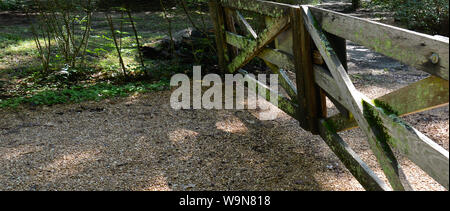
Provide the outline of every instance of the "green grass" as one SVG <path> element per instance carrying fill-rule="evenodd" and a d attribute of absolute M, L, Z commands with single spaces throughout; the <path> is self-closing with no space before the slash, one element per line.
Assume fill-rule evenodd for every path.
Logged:
<path fill-rule="evenodd" d="M 46 105 L 50 106 L 52 105 L 68 103 L 77 103 L 87 101 L 98 101 L 109 98 L 118 97 L 126 97 L 138 93 L 146 93 L 154 91 L 161 91 L 167 89 L 170 84 L 166 81 L 162 81 L 155 83 L 148 83 L 142 82 L 130 83 L 122 85 L 115 85 L 107 83 L 100 83 L 89 86 L 75 86 L 69 89 L 57 90 L 51 90 L 43 91 L 33 95 L 17 97 L 4 100 L 0 100 L 0 108 L 16 108 L 20 105 L 29 105 L 33 106 Z"/>
<path fill-rule="evenodd" d="M 39 65 L 39 59 L 37 50 L 29 27 L 26 23 L 15 25 L 6 25 L 9 23 L 0 21 L 0 72 L 4 71 L 8 71 L 13 75 L 16 70 L 21 69 L 22 71 L 30 67 Z M 89 65 L 101 69 L 111 70 L 110 64 L 117 64 L 113 68 L 117 69 L 118 63 L 117 53 L 111 38 L 111 31 L 105 20 L 104 14 L 95 14 L 93 18 L 91 37 L 89 45 L 89 56 L 93 57 Z M 152 42 L 167 35 L 168 22 L 164 18 L 161 12 L 142 12 L 133 14 L 139 34 L 141 44 Z M 122 51 L 125 63 L 132 67 L 137 66 L 139 63 L 136 58 L 135 38 L 132 29 L 129 24 L 125 23 L 122 30 L 123 34 L 122 43 L 123 47 Z M 173 33 L 191 26 L 184 15 L 177 12 L 173 12 L 172 21 Z M 113 13 L 112 15 L 115 25 L 116 30 L 119 30 L 120 17 L 120 13 Z M 56 58 L 56 45 L 54 50 L 52 57 Z M 209 20 L 209 16 L 204 14 L 206 20 Z M 58 60 L 53 61 L 57 67 Z M 127 16 L 124 21 L 128 22 Z"/>

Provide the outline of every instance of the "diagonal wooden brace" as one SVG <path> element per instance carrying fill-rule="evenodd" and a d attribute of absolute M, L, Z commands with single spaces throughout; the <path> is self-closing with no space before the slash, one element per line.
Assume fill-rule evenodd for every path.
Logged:
<path fill-rule="evenodd" d="M 318 25 L 311 12 L 307 6 L 303 6 L 301 11 L 302 11 L 304 18 L 304 23 L 325 61 L 337 85 L 338 90 L 343 97 L 345 104 L 349 105 L 349 109 L 354 115 L 356 120 L 367 136 L 369 144 L 371 148 L 378 160 L 383 170 L 394 190 L 412 190 L 407 180 L 405 179 L 404 174 L 391 149 L 384 139 L 382 132 L 371 125 L 369 120 L 365 117 L 367 116 L 363 105 L 364 99 L 356 89 L 337 55 L 331 47 L 326 36 Z"/>
<path fill-rule="evenodd" d="M 268 44 L 275 39 L 277 35 L 283 31 L 289 24 L 289 17 L 285 16 L 275 20 L 273 24 L 268 26 L 259 36 L 256 42 L 250 42 L 247 47 L 242 50 L 240 55 L 233 59 L 233 60 L 227 67 L 228 73 L 234 73 L 245 65 L 257 56 L 266 46 Z"/>

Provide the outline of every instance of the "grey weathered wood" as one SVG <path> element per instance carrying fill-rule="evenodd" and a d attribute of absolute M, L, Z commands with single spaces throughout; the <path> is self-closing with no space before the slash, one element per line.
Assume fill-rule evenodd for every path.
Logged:
<path fill-rule="evenodd" d="M 393 115 L 386 114 L 382 109 L 372 105 L 373 108 L 377 115 L 380 116 L 381 122 L 386 129 L 388 134 L 393 138 L 389 140 L 390 146 L 398 150 L 417 165 L 438 182 L 448 189 L 449 167 L 449 155 L 447 151 L 421 133 Z M 351 105 L 344 101 L 343 97 L 339 91 L 336 83 L 333 78 L 329 75 L 325 69 L 316 66 L 315 69 L 316 83 L 336 99 L 341 99 L 342 104 L 351 110 Z M 342 127 L 348 128 L 349 126 L 357 127 L 358 125 L 354 119 L 349 119 L 338 116 L 334 116 L 326 120 L 338 131 L 342 130 Z M 416 90 L 423 86 L 425 81 L 429 85 L 430 79 L 418 82 L 420 85 L 414 86 Z M 360 98 L 368 102 L 372 101 L 364 97 L 362 93 L 357 92 L 356 95 L 363 96 Z M 397 92 L 391 93 L 395 96 L 400 96 L 399 92 L 405 94 L 404 89 Z M 443 80 L 438 78 L 432 78 L 431 81 L 438 80 Z M 407 112 L 410 110 L 407 109 L 402 112 Z"/>
<path fill-rule="evenodd" d="M 448 104 L 449 100 L 449 86 L 448 82 L 440 78 L 433 76 L 412 84 L 408 86 L 376 99 L 375 101 L 380 102 L 390 107 L 390 109 L 395 111 L 400 117 L 440 107 Z M 342 120 L 342 115 L 337 115 L 330 118 L 337 123 L 337 131 L 342 131 L 358 127 L 357 122 L 353 119 Z M 319 83 L 323 86 L 332 86 L 323 81 L 332 80 L 327 75 L 323 75 L 323 71 L 317 70 L 316 71 L 319 75 Z M 334 88 L 327 88 L 331 91 Z"/>
<path fill-rule="evenodd" d="M 330 45 L 336 53 L 341 62 L 343 66 L 347 71 L 348 73 L 348 68 L 347 47 L 347 42 L 345 39 L 329 33 L 325 33 L 329 42 L 330 42 Z M 344 107 L 335 99 L 331 97 L 330 99 L 336 107 L 339 110 L 343 117 L 346 117 L 348 120 L 351 116 L 351 113 Z M 321 57 L 321 58 L 323 62 L 323 58 Z"/>
<path fill-rule="evenodd" d="M 282 52 L 269 48 L 266 47 L 256 56 L 262 59 L 278 66 L 279 68 L 287 70 L 292 70 L 295 68 L 293 62 L 293 58 L 290 56 Z M 236 47 L 240 49 L 244 49 L 251 45 L 253 46 L 256 45 L 256 41 L 246 38 L 246 37 L 229 32 L 226 32 L 226 41 L 227 43 Z"/>
<path fill-rule="evenodd" d="M 260 58 L 276 65 L 281 69 L 289 71 L 291 71 L 295 69 L 293 59 L 291 56 L 279 51 L 275 49 L 266 48 L 257 56 Z"/>
<path fill-rule="evenodd" d="M 337 36 L 333 34 L 327 33 L 326 34 L 327 38 L 330 43 L 330 45 L 336 53 L 342 64 L 347 71 L 348 73 L 348 67 L 347 48 L 347 41 L 343 38 Z"/>
<path fill-rule="evenodd" d="M 239 55 L 229 64 L 227 68 L 230 73 L 232 73 L 241 68 L 259 54 L 261 50 L 265 48 L 265 46 L 269 43 L 280 33 L 286 28 L 289 22 L 288 17 L 281 17 L 275 21 L 272 25 L 267 27 L 259 36 L 256 42 L 249 42 L 247 48 L 243 49 Z"/>
<path fill-rule="evenodd" d="M 412 161 L 424 171 L 447 189 L 449 189 L 449 152 L 440 146 L 423 134 L 394 115 L 389 115 L 380 108 L 374 108 L 377 112 L 382 124 L 386 128 L 386 132 L 392 137 L 389 141 L 390 146 L 395 148 Z"/>
<path fill-rule="evenodd" d="M 322 67 L 317 65 L 314 65 L 315 82 L 324 90 L 334 98 L 338 100 L 339 100 L 340 103 L 345 103 L 342 99 L 344 98 L 343 97 L 340 92 L 335 81 L 334 81 L 333 77 L 329 71 Z"/>
<path fill-rule="evenodd" d="M 279 35 L 275 40 L 275 48 L 279 50 L 293 56 L 294 55 L 293 48 L 293 34 L 292 27 L 291 27 Z"/>
<path fill-rule="evenodd" d="M 432 36 L 387 25 L 323 9 L 311 7 L 309 8 L 317 19 L 317 23 L 313 23 L 313 27 L 321 26 L 325 31 L 370 48 L 378 52 L 424 71 L 442 78 L 449 81 L 449 43 L 448 39 Z M 437 54 L 439 58 L 438 64 L 434 64 L 430 58 L 433 54 Z"/>
<path fill-rule="evenodd" d="M 239 11 L 236 11 L 236 15 L 238 19 L 240 22 L 241 24 L 242 22 L 242 27 L 245 28 L 246 31 L 255 39 L 257 39 L 258 35 L 257 34 L 251 26 L 241 14 Z"/>
<path fill-rule="evenodd" d="M 265 47 L 269 43 L 280 33 L 288 26 L 289 21 L 289 17 L 282 17 L 275 20 L 273 24 L 268 26 L 259 36 L 257 40 L 253 42 L 246 42 L 246 48 L 241 50 L 241 54 L 236 57 L 228 66 L 227 68 L 230 73 L 234 72 L 242 67 L 259 54 Z"/>
<path fill-rule="evenodd" d="M 293 82 L 291 81 L 285 71 L 279 68 L 275 65 L 271 63 L 266 61 L 267 66 L 271 69 L 274 74 L 278 74 L 279 78 L 280 85 L 284 88 L 287 93 L 292 100 L 297 103 L 297 99 L 298 95 L 297 89 Z"/>
<path fill-rule="evenodd" d="M 298 7 L 292 5 L 274 2 L 269 1 L 257 0 L 221 0 L 221 3 L 226 7 L 228 7 L 250 11 L 261 14 L 273 17 L 281 17 L 288 13 L 290 8 L 294 7 Z"/>
<path fill-rule="evenodd" d="M 398 115 L 402 116 L 423 111 L 428 110 L 445 105 L 449 103 L 449 82 L 437 77 L 432 76 L 408 86 L 403 88 L 381 97 L 376 100 L 381 101 L 389 105 Z"/>
<path fill-rule="evenodd" d="M 350 105 L 349 109 L 355 116 L 355 118 L 367 136 L 369 144 L 371 148 L 378 160 L 385 174 L 394 190 L 407 190 L 412 189 L 407 181 L 403 179 L 403 172 L 390 148 L 381 137 L 379 132 L 374 129 L 369 123 L 365 117 L 363 109 L 363 99 L 352 83 L 350 78 L 334 51 L 331 47 L 325 35 L 317 25 L 313 15 L 307 6 L 302 6 L 302 10 L 304 17 L 304 22 L 311 36 L 322 55 L 334 79 L 346 105 Z"/>
<path fill-rule="evenodd" d="M 238 72 L 244 75 L 244 81 L 251 83 L 253 83 L 257 86 L 249 86 L 247 87 L 252 89 L 251 90 L 255 92 L 259 95 L 263 97 L 270 102 L 270 96 L 275 92 L 269 88 L 271 87 L 269 87 L 263 84 L 254 78 L 253 77 L 249 77 L 248 73 L 244 70 L 240 69 Z M 293 118 L 298 120 L 297 109 L 298 105 L 293 102 L 285 97 L 280 95 L 276 93 L 278 97 L 278 103 L 277 107 Z M 266 93 L 262 93 L 258 92 L 260 91 L 258 87 L 262 87 L 265 89 Z"/>
<path fill-rule="evenodd" d="M 365 189 L 369 191 L 390 191 L 389 187 L 381 180 L 375 174 L 348 145 L 333 129 L 326 121 L 322 119 L 319 126 L 320 135 L 330 148 Z"/>
<path fill-rule="evenodd" d="M 325 91 L 327 96 L 340 112 L 338 122 L 336 119 L 335 123 L 336 122 L 344 123 L 351 122 L 350 120 L 353 120 L 354 124 L 358 125 L 357 124 L 351 117 L 351 113 L 348 111 L 347 107 L 342 105 L 341 100 L 342 102 L 342 96 L 340 96 L 340 93 L 332 77 L 330 72 L 321 66 L 317 65 L 314 65 L 313 68 L 314 68 L 314 72 L 315 82 Z M 343 120 L 340 119 L 343 118 Z"/>
<path fill-rule="evenodd" d="M 354 113 L 354 117 L 368 137 L 370 145 L 395 190 L 410 189 L 409 183 L 405 182 L 403 173 L 388 145 L 397 149 L 420 167 L 437 181 L 448 189 L 448 152 L 418 131 L 403 122 L 390 112 L 393 110 L 400 114 L 404 112 L 414 112 L 424 107 L 448 101 L 448 89 L 441 79 L 434 78 L 432 82 L 417 82 L 416 86 L 400 90 L 378 99 L 384 102 L 382 106 L 369 99 L 355 89 L 345 70 L 345 65 L 334 50 L 329 50 L 333 45 L 328 42 L 327 36 L 321 30 L 319 23 L 323 26 L 325 31 L 369 47 L 379 52 L 437 76 L 448 81 L 448 38 L 426 36 L 422 34 L 400 29 L 393 27 L 315 8 L 311 9 L 316 16 L 320 18 L 319 22 L 315 21 L 312 14 L 307 7 L 302 7 L 302 11 L 309 17 L 304 21 L 315 43 L 318 47 L 331 73 L 327 70 L 320 72 L 314 67 L 315 82 L 340 103 Z M 247 43 L 240 47 L 244 49 L 254 46 L 247 54 L 242 54 L 242 64 L 257 56 L 272 60 L 274 65 L 281 66 L 286 63 L 275 57 L 285 58 L 285 62 L 290 60 L 288 56 L 266 47 L 275 37 L 263 38 L 266 34 L 262 34 L 257 41 Z M 251 11 L 258 12 L 254 7 L 250 8 L 252 4 L 262 4 L 267 5 L 271 2 L 252 0 L 248 1 L 234 0 L 226 0 L 231 8 L 240 8 Z M 280 108 L 293 117 L 298 118 L 299 106 L 283 97 L 278 97 L 282 102 Z M 292 7 L 287 6 L 281 13 L 266 6 L 260 13 L 273 17 L 283 17 Z M 422 105 L 414 106 L 402 102 L 411 99 L 422 100 Z M 367 109 L 378 118 L 380 122 L 369 122 Z M 420 96 L 416 95 L 418 90 L 432 90 L 431 94 Z M 433 55 L 438 55 L 437 65 L 430 58 Z M 331 125 L 336 124 L 335 118 L 326 119 Z M 345 125 L 355 120 L 347 118 Z M 352 23 L 356 23 L 357 29 L 353 29 Z M 232 62 L 237 64 L 241 62 L 236 59 Z M 265 93 L 266 97 L 270 95 L 270 90 Z M 327 130 L 328 134 L 336 134 L 332 131 Z M 276 19 L 272 19 L 272 23 L 277 24 Z M 400 94 L 405 96 L 402 101 Z M 444 90 L 439 90 L 444 84 Z M 441 95 L 446 92 L 446 98 Z M 341 115 L 338 120 L 344 120 Z M 287 26 L 279 31 L 286 30 Z M 269 34 L 271 30 L 264 31 Z"/>
<path fill-rule="evenodd" d="M 260 58 L 264 60 L 268 66 L 274 73 L 279 75 L 279 79 L 283 88 L 287 91 L 288 94 L 295 102 L 297 97 L 297 90 L 295 86 L 291 80 L 290 80 L 285 71 L 281 68 L 279 66 L 286 68 L 293 69 L 293 65 L 292 58 L 285 54 L 269 48 L 264 48 L 258 56 Z M 243 49 L 251 43 L 257 42 L 244 37 L 227 31 L 226 35 L 227 43 L 236 47 Z"/>

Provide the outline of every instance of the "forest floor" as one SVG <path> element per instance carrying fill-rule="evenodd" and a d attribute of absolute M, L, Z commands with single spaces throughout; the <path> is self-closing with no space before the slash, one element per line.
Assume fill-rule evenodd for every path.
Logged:
<path fill-rule="evenodd" d="M 170 106 L 171 91 L 162 91 L 103 101 L 27 108 L 19 110 L 0 110 L 0 190 L 190 190 L 322 190 L 327 191 L 364 190 L 328 147 L 322 139 L 301 129 L 297 121 L 281 112 L 276 120 L 262 122 L 258 117 L 259 110 L 173 110 Z M 349 42 L 348 47 L 350 75 L 357 88 L 372 99 L 378 97 L 425 78 L 429 75 L 416 70 L 362 47 Z M 440 108 L 402 118 L 449 151 L 449 105 Z M 386 180 L 361 130 L 355 129 L 340 134 L 381 179 Z M 396 154 L 414 190 L 446 190 L 408 160 Z M 337 110 L 328 102 L 329 111 L 332 115 Z"/>

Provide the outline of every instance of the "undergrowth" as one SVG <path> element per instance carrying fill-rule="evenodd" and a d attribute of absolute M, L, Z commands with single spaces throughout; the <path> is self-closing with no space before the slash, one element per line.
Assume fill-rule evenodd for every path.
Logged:
<path fill-rule="evenodd" d="M 169 81 L 160 81 L 155 83 L 136 82 L 120 85 L 116 85 L 108 83 L 100 83 L 89 86 L 74 86 L 71 88 L 60 90 L 51 90 L 43 91 L 33 95 L 17 97 L 4 100 L 0 100 L 0 108 L 16 108 L 20 105 L 38 106 L 43 105 L 51 106 L 52 105 L 68 103 L 77 103 L 87 101 L 98 101 L 109 98 L 120 97 L 126 97 L 138 93 L 146 93 L 154 91 L 161 91 L 169 88 Z"/>

